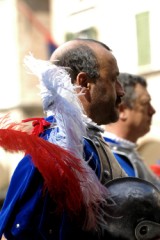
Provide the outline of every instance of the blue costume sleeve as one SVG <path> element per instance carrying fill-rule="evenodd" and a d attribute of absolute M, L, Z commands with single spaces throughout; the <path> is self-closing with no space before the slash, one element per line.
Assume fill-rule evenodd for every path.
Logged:
<path fill-rule="evenodd" d="M 24 228 L 26 223 L 30 221 L 32 214 L 41 195 L 42 183 L 42 179 L 38 171 L 33 165 L 31 161 L 31 157 L 28 155 L 21 160 L 16 169 L 11 180 L 10 184 L 4 204 L 0 213 L 0 237 L 5 231 L 7 239 L 12 239 L 11 234 L 15 236 Z"/>

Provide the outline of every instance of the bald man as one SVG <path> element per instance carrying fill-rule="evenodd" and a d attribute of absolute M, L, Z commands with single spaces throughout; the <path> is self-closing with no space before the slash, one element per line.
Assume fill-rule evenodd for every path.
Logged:
<path fill-rule="evenodd" d="M 63 44 L 51 55 L 51 60 L 55 65 L 60 66 L 60 72 L 64 69 L 69 73 L 71 82 L 76 88 L 85 118 L 86 135 L 81 139 L 79 139 L 79 144 L 72 149 L 76 154 L 78 148 L 83 142 L 81 165 L 78 159 L 75 159 L 68 164 L 65 160 L 69 161 L 74 157 L 70 155 L 69 160 L 66 155 L 61 155 L 64 150 L 55 151 L 60 158 L 58 163 L 52 164 L 53 158 L 49 161 L 47 151 L 43 151 L 39 157 L 42 160 L 42 155 L 45 154 L 45 158 L 39 164 L 38 158 L 35 166 L 35 159 L 30 155 L 26 155 L 20 162 L 13 175 L 5 202 L 0 215 L 0 237 L 3 233 L 7 239 L 19 239 L 28 240 L 35 239 L 76 240 L 129 239 L 136 239 L 129 234 L 125 235 L 124 227 L 117 229 L 117 223 L 126 225 L 127 216 L 123 222 L 119 215 L 112 218 L 113 206 L 115 210 L 119 199 L 112 199 L 107 190 L 108 187 L 114 198 L 114 187 L 118 185 L 116 179 L 120 179 L 124 180 L 124 188 L 127 181 L 127 176 L 114 157 L 106 144 L 101 137 L 101 129 L 98 125 L 106 124 L 117 121 L 118 117 L 118 107 L 124 94 L 123 88 L 117 79 L 119 72 L 116 60 L 109 47 L 102 43 L 94 40 L 85 39 L 76 39 Z M 70 136 L 70 146 L 80 132 L 76 132 L 74 121 L 75 116 L 70 116 L 73 118 L 72 125 L 69 121 L 65 126 L 65 106 L 62 107 L 63 111 L 59 111 L 58 114 L 54 114 L 55 105 L 55 101 L 51 99 L 53 86 L 48 84 L 44 93 L 48 94 L 43 102 L 43 107 L 47 114 L 47 119 L 37 119 L 33 133 L 38 132 L 40 137 L 52 143 L 62 143 L 61 147 L 67 140 Z M 133 192 L 137 191 L 136 195 L 137 199 L 136 203 L 142 202 L 142 193 L 141 188 L 134 183 L 131 187 L 131 192 L 124 196 L 133 199 Z M 135 223 L 142 221 L 145 217 L 145 213 L 141 205 L 139 210 L 137 206 L 139 219 L 135 219 L 126 231 L 134 234 Z M 160 198 L 160 195 L 154 187 L 140 181 L 141 187 L 147 186 L 147 193 L 152 194 L 152 201 Z M 48 73 L 46 81 L 52 77 L 51 68 Z M 40 151 L 40 145 L 38 144 L 34 151 Z M 55 147 L 49 147 L 49 150 L 54 152 Z M 72 178 L 69 178 L 67 173 L 72 173 Z M 148 199 L 144 196 L 147 202 L 143 204 L 148 206 Z M 153 208 L 158 212 L 156 203 Z M 57 205 L 61 207 L 57 212 Z M 157 218 L 155 212 L 153 217 Z M 52 172 L 52 168 L 57 170 Z M 56 179 L 52 183 L 51 179 Z M 44 192 L 44 182 L 46 187 Z M 57 93 L 61 92 L 59 88 Z"/>
<path fill-rule="evenodd" d="M 50 60 L 55 64 L 61 66 L 66 67 L 70 75 L 72 84 L 77 86 L 77 93 L 80 93 L 79 98 L 82 104 L 84 113 L 91 119 L 86 129 L 88 136 L 84 140 L 84 158 L 89 164 L 99 179 L 104 184 L 110 180 L 119 177 L 127 176 L 126 175 L 111 153 L 108 148 L 103 154 L 103 150 L 99 150 L 97 143 L 102 145 L 102 149 L 107 146 L 101 139 L 100 129 L 95 123 L 100 125 L 115 122 L 118 118 L 118 107 L 124 92 L 117 78 L 119 71 L 116 60 L 109 47 L 100 42 L 92 40 L 84 40 L 80 39 L 66 42 L 56 50 L 52 55 Z M 0 217 L 0 232 L 5 234 L 6 238 L 11 239 L 67 239 L 82 238 L 84 235 L 86 239 L 93 236 L 94 231 L 86 232 L 81 225 L 75 223 L 80 221 L 85 222 L 85 214 L 81 220 L 71 220 L 67 213 L 57 216 L 56 213 L 51 215 L 55 210 L 55 203 L 48 192 L 44 196 L 41 192 L 43 181 L 43 177 L 33 163 L 30 155 L 26 155 L 20 162 L 13 175 L 6 199 Z M 58 126 L 55 125 L 54 128 L 47 126 L 41 136 L 48 140 L 53 131 L 58 133 Z M 47 116 L 46 120 L 52 127 L 52 122 L 56 122 L 53 116 Z M 105 174 L 109 169 L 108 165 L 113 165 L 112 173 Z M 107 164 L 101 162 L 105 158 L 109 159 Z M 63 228 L 63 233 L 60 232 Z M 108 111 L 105 111 L 107 107 Z"/>

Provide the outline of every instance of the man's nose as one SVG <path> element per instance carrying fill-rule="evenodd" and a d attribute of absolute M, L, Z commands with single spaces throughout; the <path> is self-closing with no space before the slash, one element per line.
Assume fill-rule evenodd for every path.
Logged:
<path fill-rule="evenodd" d="M 151 105 L 150 106 L 150 115 L 154 115 L 156 112 L 155 108 Z"/>
<path fill-rule="evenodd" d="M 116 84 L 116 88 L 117 94 L 119 97 L 123 97 L 125 94 L 125 92 L 120 82 L 117 80 Z"/>

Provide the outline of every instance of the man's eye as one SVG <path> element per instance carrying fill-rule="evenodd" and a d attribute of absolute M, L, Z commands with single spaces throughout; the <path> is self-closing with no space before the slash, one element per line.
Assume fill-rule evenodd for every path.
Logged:
<path fill-rule="evenodd" d="M 112 82 L 116 82 L 117 81 L 117 77 L 113 77 L 112 80 Z"/>

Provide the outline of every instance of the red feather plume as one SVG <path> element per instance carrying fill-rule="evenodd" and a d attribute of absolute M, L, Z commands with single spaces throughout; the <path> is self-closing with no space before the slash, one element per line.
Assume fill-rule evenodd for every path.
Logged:
<path fill-rule="evenodd" d="M 44 179 L 44 187 L 47 188 L 51 196 L 58 206 L 57 209 L 61 210 L 65 208 L 69 211 L 73 213 L 80 211 L 82 206 L 83 200 L 82 192 L 80 186 L 80 182 L 75 173 L 77 171 L 83 174 L 84 171 L 80 163 L 81 160 L 76 158 L 70 153 L 64 149 L 37 136 L 29 134 L 26 132 L 24 132 L 25 127 L 23 125 L 15 123 L 11 123 L 7 125 L 6 124 L 5 129 L 0 129 L 0 146 L 7 151 L 12 152 L 24 151 L 26 154 L 30 154 L 32 156 L 32 160 L 34 164 L 38 169 Z M 5 117 L 0 121 L 2 126 L 5 121 Z"/>

